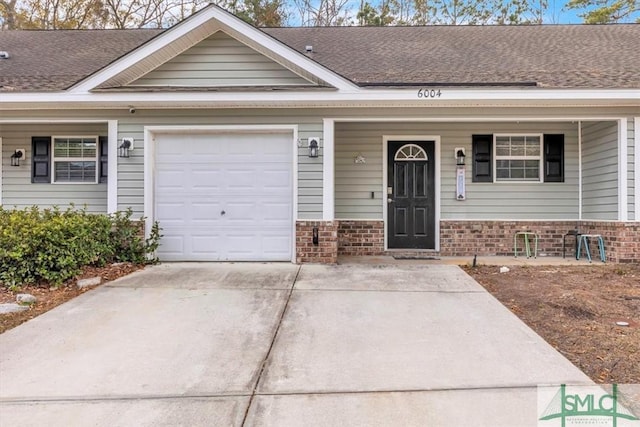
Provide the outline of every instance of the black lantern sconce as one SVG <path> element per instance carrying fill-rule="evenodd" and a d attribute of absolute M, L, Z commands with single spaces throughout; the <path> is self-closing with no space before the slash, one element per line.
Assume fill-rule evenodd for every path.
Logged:
<path fill-rule="evenodd" d="M 309 157 L 312 158 L 317 158 L 319 153 L 319 149 L 318 138 L 309 138 L 308 143 L 309 153 Z"/>
<path fill-rule="evenodd" d="M 129 138 L 123 138 L 121 144 L 118 148 L 118 157 L 125 158 L 129 158 L 130 154 L 129 153 L 133 148 L 133 140 Z"/>
<path fill-rule="evenodd" d="M 464 166 L 465 164 L 465 152 L 464 148 L 456 148 L 455 153 L 457 166 Z"/>
<path fill-rule="evenodd" d="M 16 167 L 20 166 L 20 159 L 24 157 L 24 150 L 20 150 L 18 149 L 10 156 L 11 162 L 11 166 L 16 166 Z"/>

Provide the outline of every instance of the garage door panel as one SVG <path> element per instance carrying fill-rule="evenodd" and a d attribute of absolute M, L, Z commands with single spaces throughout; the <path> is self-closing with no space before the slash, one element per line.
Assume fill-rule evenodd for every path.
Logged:
<path fill-rule="evenodd" d="M 273 169 L 265 168 L 262 174 L 262 179 L 261 184 L 263 189 L 274 189 L 279 190 L 283 188 L 289 188 L 291 180 L 291 171 L 284 169 Z"/>
<path fill-rule="evenodd" d="M 281 234 L 287 230 L 274 231 L 270 233 L 265 233 L 256 237 L 252 230 L 232 229 L 228 233 L 228 250 L 229 260 L 251 260 L 258 256 L 267 256 L 275 259 L 288 257 L 290 253 L 291 240 Z"/>
<path fill-rule="evenodd" d="M 183 182 L 184 180 L 185 172 L 182 170 L 164 170 L 162 175 L 160 175 L 156 178 L 157 182 L 156 181 L 157 188 L 162 188 L 163 191 L 176 191 L 182 189 L 184 186 Z"/>
<path fill-rule="evenodd" d="M 170 260 L 220 261 L 291 260 L 293 244 L 293 147 L 291 134 L 245 135 L 239 134 L 215 135 L 156 135 L 155 217 L 163 229 L 163 238 L 158 252 L 161 259 Z"/>
<path fill-rule="evenodd" d="M 212 166 L 210 165 L 199 165 L 197 169 L 193 169 L 187 172 L 188 176 L 188 185 L 191 189 L 198 190 L 216 190 L 221 188 L 221 182 L 223 175 L 220 171 L 213 171 L 205 169 Z"/>
<path fill-rule="evenodd" d="M 213 234 L 190 236 L 192 249 L 192 253 L 197 255 L 204 256 L 210 256 L 214 260 L 218 260 L 222 255 L 214 246 L 212 247 L 211 243 L 216 239 L 221 239 L 221 234 Z"/>
<path fill-rule="evenodd" d="M 167 236 L 163 236 L 162 241 L 162 252 L 165 259 L 169 256 L 181 256 L 185 252 L 184 241 L 184 237 L 179 235 L 169 235 Z"/>
<path fill-rule="evenodd" d="M 162 218 L 163 228 L 167 227 L 173 224 L 181 224 L 186 220 L 185 215 L 187 211 L 185 208 L 186 203 L 182 202 L 178 202 L 170 203 L 166 202 L 160 203 L 159 201 L 156 205 L 156 218 Z"/>
<path fill-rule="evenodd" d="M 285 215 L 290 214 L 290 205 L 285 202 L 280 203 L 276 202 L 264 202 L 261 207 L 261 212 L 263 221 L 270 226 L 285 226 L 291 224 L 291 218 Z"/>
<path fill-rule="evenodd" d="M 193 203 L 192 202 L 190 211 L 191 215 L 191 221 L 194 225 L 203 226 L 219 226 L 223 220 L 221 213 L 223 208 L 220 202 L 216 202 L 205 203 L 201 202 Z"/>

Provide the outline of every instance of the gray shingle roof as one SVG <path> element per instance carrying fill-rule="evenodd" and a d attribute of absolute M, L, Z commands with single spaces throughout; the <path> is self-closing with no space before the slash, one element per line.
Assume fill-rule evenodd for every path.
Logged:
<path fill-rule="evenodd" d="M 297 50 L 304 53 L 305 45 L 313 45 L 313 52 L 309 56 L 323 65 L 361 85 L 376 84 L 407 84 L 438 83 L 451 84 L 536 83 L 540 87 L 581 88 L 640 88 L 640 25 L 631 25 L 486 26 L 366 27 L 270 29 L 264 31 Z"/>
<path fill-rule="evenodd" d="M 263 30 L 282 42 L 359 85 L 387 86 L 432 84 L 453 85 L 532 85 L 555 88 L 640 88 L 640 24 L 624 25 L 492 26 L 364 27 L 274 28 Z M 85 30 L 81 31 L 0 31 L 0 51 L 8 51 L 11 57 L 0 61 L 0 91 L 48 91 L 65 89 L 157 35 L 161 30 Z M 304 53 L 307 45 L 313 45 L 313 53 Z"/>
<path fill-rule="evenodd" d="M 67 88 L 157 35 L 159 30 L 67 30 L 45 31 L 0 31 L 0 51 L 8 51 L 10 59 L 0 59 L 0 91 L 53 91 Z"/>

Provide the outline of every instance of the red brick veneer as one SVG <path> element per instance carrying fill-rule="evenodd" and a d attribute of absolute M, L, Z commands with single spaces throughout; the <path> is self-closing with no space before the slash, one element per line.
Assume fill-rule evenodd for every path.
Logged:
<path fill-rule="evenodd" d="M 607 256 L 607 260 L 620 263 L 636 263 L 640 262 L 640 222 L 635 222 L 582 221 L 580 225 L 580 229 L 582 233 L 599 234 L 603 236 Z"/>
<path fill-rule="evenodd" d="M 562 238 L 567 231 L 577 228 L 582 233 L 599 234 L 603 236 L 608 261 L 619 262 L 640 262 L 640 224 L 631 222 L 593 221 L 450 221 L 442 220 L 440 224 L 440 255 L 445 256 L 494 255 L 513 255 L 514 234 L 518 231 L 533 231 L 539 234 L 538 253 L 553 256 L 562 256 Z M 574 243 L 573 237 L 567 237 L 567 257 L 571 253 Z M 592 254 L 597 254 L 596 242 L 592 240 Z"/>
<path fill-rule="evenodd" d="M 338 255 L 361 256 L 379 255 L 384 253 L 384 221 L 354 221 L 339 221 L 338 230 Z"/>
<path fill-rule="evenodd" d="M 640 262 L 640 222 L 590 221 L 491 221 L 441 220 L 440 225 L 440 256 L 503 255 L 513 256 L 514 234 L 519 231 L 533 231 L 539 234 L 538 255 L 562 256 L 562 240 L 565 233 L 576 228 L 582 233 L 599 234 L 603 236 L 608 261 L 624 263 Z M 296 262 L 301 263 L 313 262 L 320 263 L 336 263 L 338 255 L 365 256 L 384 254 L 384 221 L 335 220 L 337 221 L 297 221 L 296 226 Z M 574 237 L 567 237 L 567 257 L 573 256 Z M 319 243 L 316 247 L 312 242 L 312 231 L 315 226 L 319 228 Z M 596 241 L 591 241 L 593 258 L 598 260 Z"/>
<path fill-rule="evenodd" d="M 296 221 L 296 263 L 327 263 L 332 264 L 337 263 L 338 247 L 338 221 L 308 221 Z M 314 226 L 318 228 L 319 241 L 317 246 L 313 244 L 313 230 Z"/>

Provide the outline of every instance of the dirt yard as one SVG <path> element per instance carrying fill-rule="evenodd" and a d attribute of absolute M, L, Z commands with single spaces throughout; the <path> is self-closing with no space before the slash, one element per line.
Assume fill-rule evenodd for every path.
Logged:
<path fill-rule="evenodd" d="M 554 267 L 544 266 L 513 266 L 508 273 L 499 273 L 499 266 L 489 266 L 469 267 L 465 270 L 522 320 L 597 383 L 640 383 L 640 265 L 595 265 Z M 625 322 L 629 326 L 620 326 L 616 322 Z"/>

